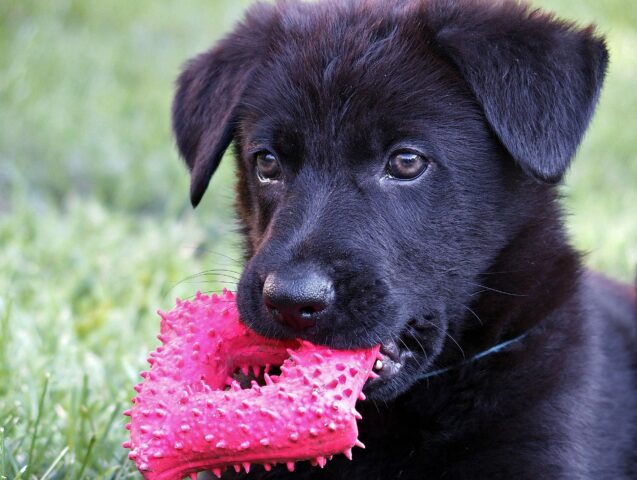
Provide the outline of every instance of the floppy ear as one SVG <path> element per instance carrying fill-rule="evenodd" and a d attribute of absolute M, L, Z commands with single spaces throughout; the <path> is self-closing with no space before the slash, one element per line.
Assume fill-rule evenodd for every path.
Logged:
<path fill-rule="evenodd" d="M 606 71 L 608 56 L 604 40 L 594 35 L 593 27 L 578 29 L 572 24 L 557 20 L 553 16 L 514 1 L 473 1 L 439 5 L 434 21 L 438 24 L 436 40 L 443 53 L 455 64 L 484 110 L 487 120 L 503 145 L 527 174 L 548 183 L 557 183 L 562 179 L 589 123 L 596 104 Z"/>
<path fill-rule="evenodd" d="M 268 26 L 273 18 L 274 10 L 270 5 L 257 4 L 247 14 L 245 20 L 211 50 L 196 57 L 188 62 L 177 81 L 177 88 L 172 107 L 172 123 L 177 145 L 180 152 L 191 172 L 190 200 L 193 206 L 197 206 L 206 190 L 210 181 L 234 135 L 236 108 L 250 80 L 251 74 L 260 61 L 267 43 Z"/>

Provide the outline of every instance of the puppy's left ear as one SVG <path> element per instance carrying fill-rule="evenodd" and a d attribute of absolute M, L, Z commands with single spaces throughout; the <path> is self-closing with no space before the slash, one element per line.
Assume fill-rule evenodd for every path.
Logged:
<path fill-rule="evenodd" d="M 261 62 L 263 53 L 267 46 L 269 31 L 275 19 L 275 10 L 270 4 L 257 3 L 248 11 L 244 20 L 212 49 L 189 61 L 178 79 L 172 110 L 172 125 L 179 151 L 191 172 L 190 200 L 193 206 L 197 206 L 234 135 L 236 119 L 236 111 L 244 92 L 248 86 L 253 72 Z"/>
<path fill-rule="evenodd" d="M 552 15 L 530 9 L 526 5 L 507 0 L 496 2 L 480 0 L 439 4 L 433 21 L 439 25 L 435 33 L 438 46 L 459 70 L 484 110 L 487 120 L 502 143 L 526 173 L 544 182 L 557 183 L 562 179 L 590 121 L 601 89 L 608 62 L 608 53 L 603 39 L 594 35 L 593 27 L 578 29 L 572 24 L 557 20 Z"/>

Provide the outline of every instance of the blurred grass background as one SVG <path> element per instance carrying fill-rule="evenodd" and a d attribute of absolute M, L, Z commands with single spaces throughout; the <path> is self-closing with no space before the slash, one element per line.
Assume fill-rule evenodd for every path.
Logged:
<path fill-rule="evenodd" d="M 188 176 L 174 149 L 169 126 L 169 110 L 174 80 L 183 61 L 204 49 L 231 27 L 249 2 L 245 0 L 136 1 L 6 0 L 0 3 L 0 479 L 137 478 L 120 444 L 126 436 L 120 413 L 131 397 L 147 352 L 156 345 L 157 321 L 155 308 L 170 309 L 175 297 L 234 284 L 236 275 L 187 277 L 213 267 L 241 271 L 232 213 L 232 162 L 224 162 L 201 206 L 193 213 L 188 202 Z M 597 115 L 563 187 L 573 241 L 587 254 L 588 265 L 628 281 L 637 263 L 637 91 L 637 4 L 620 0 L 542 0 L 537 3 L 583 23 L 596 22 L 608 39 L 612 63 Z"/>

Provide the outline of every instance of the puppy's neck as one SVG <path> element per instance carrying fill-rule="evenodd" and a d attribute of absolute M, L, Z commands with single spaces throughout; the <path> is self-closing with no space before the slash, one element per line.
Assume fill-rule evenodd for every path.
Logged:
<path fill-rule="evenodd" d="M 568 242 L 564 229 L 559 206 L 551 201 L 523 226 L 496 258 L 490 269 L 480 276 L 478 282 L 481 286 L 476 300 L 471 306 L 473 319 L 467 318 L 463 324 L 472 326 L 461 335 L 467 351 L 476 352 L 531 330 L 570 300 L 577 290 L 582 270 L 580 257 Z M 481 319 L 482 325 L 476 325 L 476 317 Z"/>

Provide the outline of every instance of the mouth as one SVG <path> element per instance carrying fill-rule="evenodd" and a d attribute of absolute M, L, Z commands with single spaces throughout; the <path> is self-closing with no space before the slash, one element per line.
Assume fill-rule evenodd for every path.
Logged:
<path fill-rule="evenodd" d="M 423 328 L 420 323 L 415 320 L 409 320 L 399 335 L 383 341 L 379 352 L 382 357 L 375 361 L 372 371 L 375 375 L 369 378 L 364 387 L 365 394 L 370 398 L 386 399 L 397 396 L 405 391 L 410 387 L 417 372 L 430 367 L 432 358 L 436 355 L 430 344 L 435 338 L 437 332 L 432 332 L 427 328 Z"/>
<path fill-rule="evenodd" d="M 365 386 L 365 391 L 371 394 L 376 390 L 392 382 L 400 376 L 406 365 L 412 361 L 415 354 L 404 346 L 400 347 L 396 340 L 388 340 L 382 343 L 380 350 L 381 358 L 377 359 L 373 366 L 372 372 L 376 375 L 369 379 Z"/>
<path fill-rule="evenodd" d="M 384 380 L 386 381 L 397 375 L 404 366 L 408 358 L 413 356 L 410 351 L 404 348 L 401 349 L 395 340 L 390 340 L 382 344 L 380 351 L 383 358 L 376 361 L 373 367 L 373 371 L 379 376 L 375 379 L 371 379 L 380 381 Z"/>

